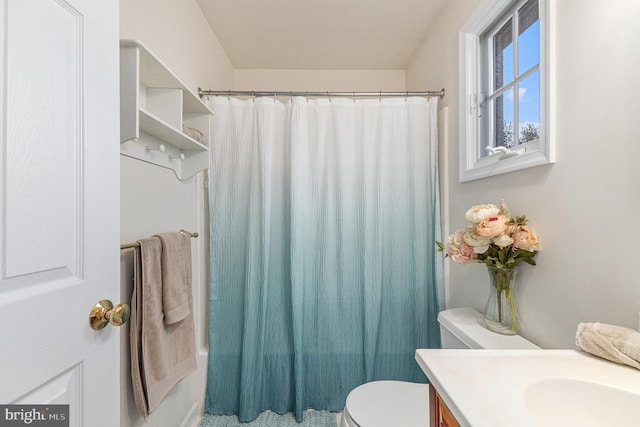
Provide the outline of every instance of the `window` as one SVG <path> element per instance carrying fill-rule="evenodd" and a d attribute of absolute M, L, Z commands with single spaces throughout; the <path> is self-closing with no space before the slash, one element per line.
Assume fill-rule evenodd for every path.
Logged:
<path fill-rule="evenodd" d="M 472 180 L 554 162 L 552 94 L 553 62 L 550 6 L 553 0 L 485 0 L 460 30 L 460 181 Z"/>

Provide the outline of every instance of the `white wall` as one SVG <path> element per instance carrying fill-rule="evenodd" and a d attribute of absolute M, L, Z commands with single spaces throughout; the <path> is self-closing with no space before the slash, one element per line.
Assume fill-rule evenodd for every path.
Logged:
<path fill-rule="evenodd" d="M 441 11 L 441 15 L 407 68 L 407 88 L 414 90 L 444 86 L 448 90 L 444 103 L 450 107 L 450 139 L 440 147 L 449 157 L 447 178 L 450 185 L 449 199 L 451 230 L 465 226 L 464 213 L 472 204 L 495 203 L 504 198 L 514 214 L 526 214 L 542 239 L 543 249 L 536 258 L 538 265 L 534 267 L 525 266 L 520 277 L 517 296 L 523 317 L 523 335 L 545 348 L 573 348 L 576 327 L 579 322 L 595 321 L 637 328 L 640 308 L 640 265 L 637 261 L 636 223 L 640 205 L 637 188 L 640 184 L 640 146 L 637 127 L 637 100 L 640 90 L 640 30 L 636 22 L 640 12 L 640 2 L 633 0 L 606 2 L 599 0 L 557 0 L 557 164 L 540 167 L 462 184 L 458 182 L 458 64 L 457 31 L 480 0 L 451 0 Z M 470 306 L 482 310 L 488 294 L 488 277 L 482 265 L 465 266 L 451 263 L 450 306 Z"/>
<path fill-rule="evenodd" d="M 236 69 L 235 74 L 235 90 L 295 91 L 405 91 L 405 70 L 274 70 Z"/>
<path fill-rule="evenodd" d="M 161 59 L 176 76 L 195 92 L 199 86 L 205 89 L 217 87 L 229 88 L 233 86 L 233 68 L 218 40 L 208 24 L 195 0 L 120 0 L 120 38 L 132 38 L 141 40 L 155 55 Z"/>
<path fill-rule="evenodd" d="M 193 277 L 198 371 L 181 382 L 172 390 L 146 423 L 138 413 L 132 398 L 129 362 L 128 336 L 123 330 L 121 427 L 140 426 L 156 427 L 192 425 L 202 413 L 205 390 L 207 357 L 206 348 L 208 301 L 207 294 L 208 238 L 205 211 L 204 172 L 184 182 L 179 181 L 172 171 L 129 158 L 121 156 L 121 242 L 130 242 L 159 232 L 176 231 L 183 228 L 199 232 L 201 237 L 193 240 Z M 120 37 L 139 39 L 181 80 L 195 92 L 198 87 L 233 87 L 233 68 L 214 34 L 205 20 L 195 0 L 120 0 Z M 132 273 L 130 256 L 122 256 L 123 299 L 130 298 Z"/>

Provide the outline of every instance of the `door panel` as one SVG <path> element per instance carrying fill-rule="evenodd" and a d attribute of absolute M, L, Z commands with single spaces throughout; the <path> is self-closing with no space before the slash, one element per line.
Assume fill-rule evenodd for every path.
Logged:
<path fill-rule="evenodd" d="M 82 73 L 81 34 L 78 34 L 79 16 L 55 0 L 39 1 L 39 7 L 33 9 L 32 1 L 9 1 L 9 10 L 7 59 L 6 169 L 5 270 L 3 288 L 12 285 L 10 279 L 20 277 L 22 285 L 48 282 L 55 278 L 78 276 L 78 265 L 82 265 L 77 231 L 82 229 L 81 217 L 82 193 L 80 172 L 84 142 L 78 81 Z"/>
<path fill-rule="evenodd" d="M 0 7 L 0 93 L 2 97 L 0 120 L 0 205 L 0 403 L 41 404 L 69 404 L 71 426 L 114 426 L 119 424 L 119 331 L 111 326 L 96 332 L 89 327 L 88 316 L 93 303 L 106 297 L 119 303 L 119 223 L 118 2 L 113 0 L 4 0 Z"/>
<path fill-rule="evenodd" d="M 67 4 L 54 0 L 38 1 L 10 1 L 8 11 L 7 83 L 6 184 L 6 279 L 47 271 L 60 276 L 78 276 L 77 266 L 81 264 L 77 231 L 82 229 L 82 194 L 81 179 L 83 148 L 86 142 L 82 127 L 84 123 L 82 116 L 80 78 L 83 74 L 82 27 L 81 15 Z"/>
<path fill-rule="evenodd" d="M 46 383 L 42 384 L 37 388 L 28 394 L 12 403 L 21 404 L 33 404 L 33 402 L 47 402 L 47 404 L 70 404 L 70 420 L 78 420 L 82 418 L 82 404 L 80 392 L 82 388 L 82 384 L 81 365 L 76 365 Z"/>

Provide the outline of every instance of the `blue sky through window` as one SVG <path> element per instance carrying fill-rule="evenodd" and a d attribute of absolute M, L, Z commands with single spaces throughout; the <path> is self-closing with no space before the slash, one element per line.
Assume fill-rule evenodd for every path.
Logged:
<path fill-rule="evenodd" d="M 523 81 L 520 86 L 519 100 L 520 102 L 519 106 L 520 122 L 531 122 L 539 124 L 540 120 L 540 98 L 539 71 L 534 74 Z M 518 65 L 520 74 L 525 72 L 540 62 L 540 47 L 539 20 L 537 20 L 525 31 L 518 37 L 519 51 Z"/>
<path fill-rule="evenodd" d="M 491 143 L 495 145 L 503 145 L 509 147 L 537 139 L 540 134 L 540 28 L 538 0 L 521 0 L 515 7 L 505 13 L 494 27 L 489 28 L 484 39 L 488 44 L 486 48 L 491 57 L 489 58 L 487 74 L 489 78 L 484 88 L 489 95 L 491 117 L 488 119 L 494 122 L 484 128 Z"/>
<path fill-rule="evenodd" d="M 539 129 L 540 115 L 540 79 L 539 70 L 519 83 L 518 97 L 519 107 L 519 121 L 521 127 L 530 122 L 535 124 Z M 518 37 L 518 50 L 519 48 L 518 68 L 519 74 L 522 74 L 540 62 L 539 30 L 539 21 L 535 21 L 531 26 Z M 502 52 L 503 58 L 503 81 L 506 83 L 511 82 L 514 74 L 513 65 L 513 44 L 509 44 Z M 512 124 L 514 120 L 513 113 L 514 91 L 510 90 L 505 93 L 504 100 L 504 121 Z"/>

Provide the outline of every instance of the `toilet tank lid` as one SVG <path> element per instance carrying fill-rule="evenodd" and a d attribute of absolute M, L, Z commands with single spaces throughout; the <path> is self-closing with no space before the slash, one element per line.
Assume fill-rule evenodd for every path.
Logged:
<path fill-rule="evenodd" d="M 455 308 L 441 311 L 438 316 L 438 320 L 441 326 L 450 332 L 471 349 L 539 349 L 539 347 L 529 341 L 518 335 L 504 335 L 490 331 L 484 327 L 482 314 L 471 308 L 464 307 L 462 308 Z"/>

